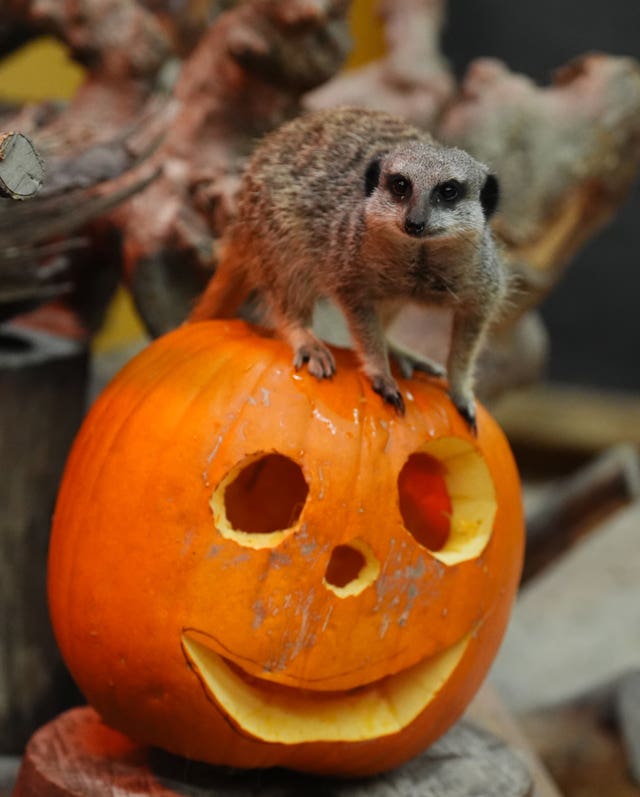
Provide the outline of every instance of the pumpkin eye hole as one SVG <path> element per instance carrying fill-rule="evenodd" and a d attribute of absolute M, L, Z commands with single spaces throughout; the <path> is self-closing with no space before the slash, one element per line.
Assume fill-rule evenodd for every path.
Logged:
<path fill-rule="evenodd" d="M 380 571 L 380 565 L 369 545 L 362 540 L 356 539 L 349 543 L 335 546 L 331 553 L 325 574 L 324 582 L 328 589 L 340 597 L 346 597 L 359 594 L 376 579 Z"/>
<path fill-rule="evenodd" d="M 297 523 L 306 501 L 309 489 L 300 465 L 291 459 L 279 453 L 267 453 L 253 456 L 236 466 L 220 484 L 214 493 L 211 503 L 216 525 L 222 535 L 248 547 L 271 547 L 280 543 L 285 535 L 290 532 Z"/>
<path fill-rule="evenodd" d="M 401 470 L 398 478 L 399 508 L 405 527 L 419 545 L 427 549 L 436 558 L 449 566 L 478 557 L 489 542 L 497 509 L 495 489 L 488 467 L 481 455 L 467 440 L 454 437 L 446 437 L 431 441 L 409 456 Z"/>
<path fill-rule="evenodd" d="M 419 544 L 432 551 L 442 550 L 449 538 L 450 530 L 451 504 L 445 481 L 445 465 L 426 453 L 419 452 L 411 455 L 401 470 L 398 481 L 400 511 L 406 528 L 413 536 Z"/>

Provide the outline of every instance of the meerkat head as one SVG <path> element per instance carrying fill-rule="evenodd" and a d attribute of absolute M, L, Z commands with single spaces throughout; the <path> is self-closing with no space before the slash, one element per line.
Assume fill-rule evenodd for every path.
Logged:
<path fill-rule="evenodd" d="M 418 239 L 447 235 L 463 231 L 474 231 L 484 227 L 497 208 L 499 193 L 498 181 L 487 167 L 462 150 L 418 142 L 411 142 L 376 156 L 367 165 L 364 182 L 368 225 L 386 228 L 391 232 Z"/>

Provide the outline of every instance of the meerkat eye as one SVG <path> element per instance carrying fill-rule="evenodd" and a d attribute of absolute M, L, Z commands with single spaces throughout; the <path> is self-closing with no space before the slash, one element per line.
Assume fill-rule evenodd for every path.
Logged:
<path fill-rule="evenodd" d="M 410 180 L 402 175 L 392 175 L 389 179 L 389 189 L 394 196 L 405 199 L 411 195 L 412 185 Z"/>
<path fill-rule="evenodd" d="M 462 187 L 460 183 L 455 180 L 451 180 L 441 184 L 436 188 L 437 196 L 439 199 L 446 203 L 450 203 L 460 198 L 462 194 Z"/>

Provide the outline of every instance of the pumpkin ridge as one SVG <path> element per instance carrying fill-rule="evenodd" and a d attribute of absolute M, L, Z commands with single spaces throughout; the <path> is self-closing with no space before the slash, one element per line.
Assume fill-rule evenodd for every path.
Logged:
<path fill-rule="evenodd" d="M 103 419 L 111 416 L 114 405 L 118 405 L 118 400 L 122 394 L 121 388 L 136 384 L 138 380 L 138 370 L 134 358 L 118 376 L 117 384 L 113 379 L 96 401 L 91 409 L 91 424 L 86 424 L 80 431 L 68 458 L 65 472 L 78 469 L 82 472 L 93 459 L 99 458 L 101 463 L 92 475 L 92 479 L 87 479 L 83 486 L 84 502 L 90 502 L 103 474 L 107 460 L 131 415 L 144 405 L 149 395 L 157 389 L 155 383 L 150 380 L 145 391 L 139 395 L 133 407 L 117 425 L 106 425 L 110 433 L 108 444 L 103 436 L 96 434 L 96 429 L 104 428 Z M 86 533 L 80 524 L 70 524 L 71 532 L 67 531 L 69 548 L 72 552 L 67 572 L 73 572 L 76 567 L 77 546 L 76 541 L 79 535 Z M 67 483 L 67 478 L 62 479 L 53 520 L 53 528 L 61 525 L 69 529 L 69 524 L 64 522 L 65 514 L 59 515 L 59 508 L 65 506 L 62 496 L 65 490 L 71 489 Z M 159 349 L 153 352 L 157 363 L 167 362 L 166 373 L 172 372 L 174 367 L 171 353 Z M 73 607 L 79 605 L 72 599 L 73 591 L 73 581 L 69 578 L 64 578 L 69 591 L 65 599 L 67 607 Z M 87 445 L 86 441 L 92 442 L 92 437 L 95 445 Z M 53 600 L 49 590 L 49 601 Z"/>
<path fill-rule="evenodd" d="M 256 369 L 258 372 L 255 379 L 252 384 L 251 388 L 247 389 L 238 398 L 237 404 L 230 411 L 227 407 L 227 420 L 226 425 L 221 426 L 218 431 L 217 438 L 223 440 L 232 435 L 236 430 L 239 424 L 242 420 L 241 411 L 246 403 L 249 396 L 253 395 L 256 388 L 264 378 L 265 373 L 269 373 L 274 363 L 279 359 L 278 354 L 272 352 L 271 358 L 266 362 L 261 362 L 262 368 Z M 223 481 L 228 477 L 225 473 L 217 482 L 213 488 L 213 492 L 215 493 Z M 231 354 L 228 360 L 233 362 L 235 358 L 234 354 Z M 202 392 L 208 392 L 205 387 Z M 209 466 L 213 459 L 208 462 Z"/>

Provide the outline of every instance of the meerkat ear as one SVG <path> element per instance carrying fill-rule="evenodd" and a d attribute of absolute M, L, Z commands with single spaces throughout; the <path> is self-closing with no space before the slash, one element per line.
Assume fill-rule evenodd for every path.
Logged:
<path fill-rule="evenodd" d="M 375 157 L 368 165 L 365 174 L 365 195 L 369 197 L 378 186 L 380 177 L 381 166 L 379 157 Z"/>
<path fill-rule="evenodd" d="M 495 212 L 498 206 L 500 195 L 499 183 L 495 175 L 489 174 L 486 178 L 480 193 L 480 201 L 486 218 L 489 219 Z"/>

